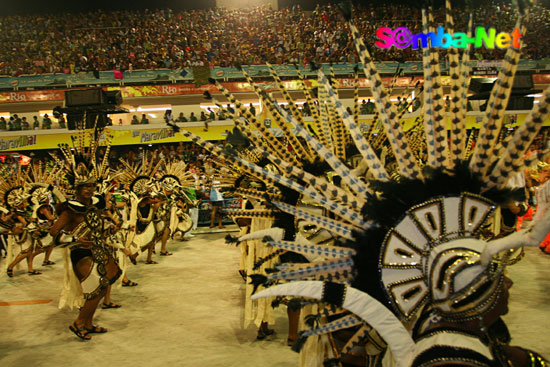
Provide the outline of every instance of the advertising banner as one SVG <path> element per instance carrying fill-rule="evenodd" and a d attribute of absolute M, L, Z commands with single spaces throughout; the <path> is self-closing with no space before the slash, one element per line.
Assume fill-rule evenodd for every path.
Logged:
<path fill-rule="evenodd" d="M 59 74 L 25 75 L 14 77 L 4 76 L 0 78 L 0 89 L 60 87 L 70 88 L 91 85 L 112 85 L 146 83 L 186 84 L 194 81 L 193 68 L 183 69 L 166 69 L 121 71 L 100 71 L 97 78 L 93 72 L 81 72 L 73 74 Z M 374 62 L 380 74 L 392 75 L 400 68 L 405 75 L 422 73 L 422 63 L 418 61 L 396 62 L 385 61 L 381 62 Z M 232 79 L 243 79 L 242 71 L 232 67 L 213 67 L 210 72 L 211 77 L 228 81 Z M 534 70 L 547 70 L 550 66 L 550 60 L 520 60 L 518 67 L 519 71 Z M 265 65 L 242 65 L 243 69 L 252 77 L 270 77 L 269 68 Z M 298 73 L 295 66 L 291 64 L 272 65 L 280 77 L 297 77 Z M 353 75 L 355 64 L 332 64 L 334 75 Z M 297 65 L 302 75 L 316 77 L 316 72 L 311 72 L 308 65 Z M 483 64 L 492 61 L 478 60 L 472 60 L 469 65 L 474 68 L 484 68 Z M 330 73 L 330 64 L 322 64 L 321 67 L 326 74 Z M 440 66 L 442 74 L 448 71 L 448 66 L 444 61 Z"/>
<path fill-rule="evenodd" d="M 67 144 L 71 145 L 71 135 L 77 133 L 62 129 L 48 133 L 41 130 L 36 132 L 30 131 L 22 131 L 6 133 L 0 135 L 0 151 L 21 151 L 45 149 L 54 149 L 58 148 L 58 144 Z M 105 128 L 104 134 L 107 133 L 113 136 L 112 146 L 127 145 L 155 144 L 164 143 L 173 143 L 190 140 L 180 134 L 174 134 L 172 129 L 160 124 L 156 127 L 152 125 L 148 129 L 131 129 L 115 126 Z M 221 140 L 225 139 L 226 131 L 232 129 L 232 125 L 224 124 L 226 125 L 219 125 L 209 126 L 208 131 L 204 131 L 204 126 L 186 126 L 185 128 L 207 140 Z M 13 133 L 19 133 L 15 136 Z"/>
<path fill-rule="evenodd" d="M 175 133 L 172 129 L 162 124 L 153 124 L 148 126 L 112 126 L 105 128 L 105 133 L 113 136 L 112 146 L 130 145 L 141 145 L 184 142 L 191 141 L 179 133 Z M 6 132 L 0 135 L 0 151 L 25 151 L 43 149 L 56 149 L 59 144 L 71 144 L 71 135 L 76 133 L 73 131 L 57 129 L 49 131 L 45 130 Z M 232 122 L 225 120 L 210 123 L 206 132 L 203 123 L 178 123 L 179 126 L 201 137 L 206 140 L 213 141 L 225 140 L 228 132 L 232 131 L 234 126 Z M 514 111 L 513 113 L 507 112 L 504 121 L 506 127 L 515 127 L 521 125 L 528 115 L 526 111 Z M 479 128 L 484 117 L 484 112 L 470 112 L 467 117 L 466 124 L 468 129 Z M 283 136 L 278 125 L 272 120 L 270 115 L 266 113 L 260 119 L 264 126 L 268 125 L 275 136 L 279 137 Z M 419 112 L 405 115 L 401 122 L 406 130 L 410 129 L 413 125 Z M 360 117 L 359 124 L 363 132 L 368 129 L 374 115 L 365 115 Z M 312 125 L 312 117 L 304 118 L 306 125 Z M 550 126 L 550 117 L 544 121 L 543 126 Z M 450 128 L 449 117 L 447 116 L 447 128 Z"/>

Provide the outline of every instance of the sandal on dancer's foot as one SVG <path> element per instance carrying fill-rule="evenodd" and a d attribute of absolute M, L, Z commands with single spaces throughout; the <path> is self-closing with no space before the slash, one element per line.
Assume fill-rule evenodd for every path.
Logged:
<path fill-rule="evenodd" d="M 136 286 L 139 284 L 130 280 L 126 281 L 123 280 L 122 282 L 122 286 L 125 287 L 131 287 Z"/>
<path fill-rule="evenodd" d="M 98 326 L 94 325 L 93 324 L 91 328 L 86 328 L 86 329 L 90 334 L 95 333 L 105 333 L 109 331 L 105 328 Z"/>
<path fill-rule="evenodd" d="M 159 263 L 153 260 L 149 260 L 151 261 L 146 261 L 145 264 L 157 264 Z"/>
<path fill-rule="evenodd" d="M 103 303 L 101 307 L 103 309 L 110 309 L 119 308 L 123 306 L 119 304 L 116 304 L 111 302 L 107 304 L 105 303 Z"/>
<path fill-rule="evenodd" d="M 44 261 L 42 264 L 42 266 L 46 266 L 53 265 L 56 263 L 52 261 L 47 260 L 49 261 Z"/>
<path fill-rule="evenodd" d="M 8 269 L 7 268 L 6 273 L 8 277 L 12 277 L 14 276 L 13 271 L 13 269 Z"/>
<path fill-rule="evenodd" d="M 31 275 L 38 275 L 42 274 L 42 273 L 36 270 L 32 270 L 34 271 L 29 271 L 28 274 Z"/>
<path fill-rule="evenodd" d="M 128 257 L 130 261 L 133 265 L 137 265 L 137 261 L 136 259 L 138 254 L 137 253 L 134 255 L 128 256 Z"/>
<path fill-rule="evenodd" d="M 76 322 L 69 326 L 69 328 L 75 335 L 81 339 L 86 340 L 90 340 L 91 338 L 90 334 L 89 336 L 89 331 L 84 326 L 79 328 L 77 327 Z"/>
<path fill-rule="evenodd" d="M 162 252 L 160 252 L 160 256 L 169 256 L 173 255 L 173 253 L 166 251 Z"/>
<path fill-rule="evenodd" d="M 103 303 L 101 306 L 101 308 L 105 310 L 105 309 L 110 308 L 120 308 L 123 306 L 116 303 L 110 302 L 108 303 Z"/>
<path fill-rule="evenodd" d="M 261 327 L 258 331 L 257 338 L 255 339 L 260 340 L 262 340 L 266 338 L 268 336 L 274 334 L 274 330 L 272 329 L 267 329 L 269 328 L 261 329 Z"/>

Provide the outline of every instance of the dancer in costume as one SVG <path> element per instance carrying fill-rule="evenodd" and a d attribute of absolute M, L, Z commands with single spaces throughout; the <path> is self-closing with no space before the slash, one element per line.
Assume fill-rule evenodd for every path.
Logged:
<path fill-rule="evenodd" d="M 112 222 L 120 229 L 111 237 L 113 242 L 118 244 L 118 249 L 117 253 L 118 263 L 122 271 L 120 286 L 129 287 L 137 286 L 137 283 L 128 279 L 126 271 L 129 262 L 135 265 L 137 264 L 136 258 L 138 254 L 137 252 L 132 252 L 131 245 L 132 241 L 132 237 L 135 233 L 135 226 L 136 213 L 131 211 L 131 204 L 132 200 L 138 200 L 132 192 L 126 192 L 120 189 L 114 192 L 111 198 L 111 206 L 108 214 Z"/>
<path fill-rule="evenodd" d="M 120 173 L 119 179 L 122 184 L 129 188 L 130 193 L 130 217 L 131 223 L 128 229 L 133 229 L 135 233 L 129 233 L 127 244 L 134 258 L 141 252 L 147 251 L 147 255 L 146 264 L 158 264 L 152 258 L 153 251 L 157 236 L 156 228 L 154 223 L 155 213 L 161 202 L 158 196 L 158 188 L 155 182 L 154 176 L 163 161 L 154 162 L 147 159 L 147 155 L 144 152 L 141 162 L 132 164 L 122 159 L 119 161 L 123 164 L 124 168 Z"/>
<path fill-rule="evenodd" d="M 54 186 L 55 180 L 60 171 L 57 167 L 48 170 L 42 166 L 42 164 L 31 165 L 26 177 L 27 181 L 31 187 L 29 191 L 32 208 L 31 223 L 29 226 L 29 230 L 35 242 L 34 246 L 39 251 L 44 251 L 43 267 L 56 264 L 50 258 L 54 245 L 52 237 L 49 234 L 50 229 L 55 220 L 55 209 L 51 204 L 52 194 L 58 202 L 65 202 L 64 194 Z"/>
<path fill-rule="evenodd" d="M 550 200 L 550 183 L 549 176 L 550 166 L 544 162 L 539 162 L 536 168 L 531 169 L 529 172 L 531 181 L 536 184 L 531 185 L 531 193 L 534 197 L 533 201 L 536 206 L 536 211 L 534 219 L 538 219 L 548 211 Z M 539 249 L 546 254 L 550 254 L 550 234 L 539 244 Z"/>
<path fill-rule="evenodd" d="M 26 259 L 27 263 L 27 270 L 29 275 L 37 275 L 42 273 L 33 268 L 33 261 L 35 256 L 41 252 L 41 248 L 33 236 L 36 232 L 36 226 L 33 220 L 29 207 L 31 195 L 27 192 L 31 189 L 22 170 L 20 165 L 17 171 L 14 175 L 6 171 L 2 173 L 3 179 L 0 185 L 0 193 L 2 196 L 6 210 L 4 214 L 4 221 L 7 225 L 5 229 L 9 229 L 7 238 L 8 242 L 6 268 L 6 272 L 8 276 L 12 277 L 14 273 L 14 269 L 22 260 Z"/>
<path fill-rule="evenodd" d="M 159 178 L 159 182 L 162 188 L 162 195 L 164 199 L 165 210 L 165 227 L 163 232 L 158 231 L 162 241 L 161 248 L 161 255 L 171 255 L 166 250 L 166 244 L 169 237 L 173 238 L 176 232 L 180 233 L 182 239 L 191 228 L 193 224 L 189 215 L 187 212 L 189 207 L 194 204 L 191 198 L 187 195 L 186 191 L 190 188 L 194 187 L 194 180 L 191 173 L 186 171 L 187 164 L 183 161 L 172 161 L 164 164 L 163 167 L 164 174 Z"/>
<path fill-rule="evenodd" d="M 40 251 L 35 248 L 35 242 L 28 228 L 31 219 L 27 209 L 29 205 L 29 194 L 25 192 L 24 188 L 20 186 L 15 186 L 6 191 L 4 195 L 5 205 L 10 209 L 5 218 L 5 222 L 9 224 L 10 231 L 8 233 L 8 246 L 6 262 L 6 272 L 9 277 L 13 277 L 14 273 L 14 268 L 22 261 L 26 259 L 27 265 L 27 271 L 29 275 L 38 275 L 42 273 L 33 268 L 33 259 Z"/>
<path fill-rule="evenodd" d="M 65 177 L 74 188 L 74 198 L 59 205 L 57 209 L 58 219 L 51 228 L 50 232 L 57 246 L 70 248 L 70 254 L 66 254 L 65 260 L 66 268 L 65 286 L 60 303 L 70 307 L 79 306 L 80 310 L 78 317 L 69 328 L 77 337 L 86 340 L 90 340 L 93 333 L 106 333 L 107 329 L 93 324 L 93 316 L 100 301 L 107 293 L 109 286 L 117 280 L 121 273 L 109 245 L 106 241 L 106 231 L 103 211 L 106 207 L 106 201 L 104 196 L 95 194 L 99 178 L 108 182 L 107 151 L 100 163 L 96 162 L 97 141 L 83 133 L 73 139 L 73 150 L 66 145 L 60 147 L 64 157 L 65 161 L 57 160 L 65 173 Z"/>

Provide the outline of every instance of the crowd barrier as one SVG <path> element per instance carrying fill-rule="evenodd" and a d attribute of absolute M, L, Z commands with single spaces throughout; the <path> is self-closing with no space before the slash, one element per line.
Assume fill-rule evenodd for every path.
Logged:
<path fill-rule="evenodd" d="M 0 76 L 0 90 L 17 90 L 29 88 L 72 88 L 92 85 L 97 86 L 136 84 L 161 84 L 194 83 L 193 69 L 191 68 L 170 70 L 166 69 L 144 70 L 123 71 L 121 76 L 119 72 L 107 71 L 100 71 L 97 78 L 92 71 L 72 74 L 23 75 L 15 77 L 5 76 Z M 404 75 L 414 75 L 422 73 L 422 65 L 421 61 L 401 62 L 392 62 L 384 61 L 375 63 L 380 73 L 393 75 L 399 68 Z M 213 67 L 210 73 L 211 77 L 226 81 L 231 81 L 237 79 L 243 79 L 243 73 L 235 67 Z M 474 74 L 477 72 L 484 75 L 495 73 L 500 67 L 502 61 L 473 60 L 469 62 Z M 550 60 L 520 60 L 517 71 L 530 71 L 537 72 L 543 70 L 550 70 Z M 271 77 L 269 69 L 266 65 L 251 65 L 242 67 L 251 77 Z M 295 66 L 291 64 L 272 65 L 280 77 L 299 77 Z M 355 64 L 345 63 L 347 64 L 332 64 L 332 70 L 335 75 L 350 75 L 354 73 Z M 315 76 L 316 72 L 310 70 L 310 66 L 296 65 L 302 74 L 308 76 Z M 321 67 L 326 74 L 331 73 L 331 65 L 322 63 Z M 446 73 L 449 67 L 445 61 L 441 66 L 441 72 Z"/>
<path fill-rule="evenodd" d="M 179 133 L 175 133 L 173 129 L 162 123 L 157 124 L 112 126 L 106 127 L 100 138 L 100 142 L 105 139 L 106 134 L 112 135 L 112 146 L 127 145 L 148 145 L 168 143 L 189 142 L 188 138 Z M 76 132 L 65 129 L 47 130 L 3 131 L 0 136 L 0 151 L 28 151 L 42 149 L 56 149 L 59 144 L 71 144 L 71 135 Z M 227 133 L 232 131 L 234 124 L 232 120 L 209 122 L 208 131 L 204 131 L 204 122 L 192 122 L 176 123 L 179 127 L 185 129 L 206 140 L 214 141 L 225 140 Z M 504 123 L 506 127 L 516 127 L 522 124 L 530 111 L 506 111 Z M 479 128 L 486 113 L 479 111 L 470 111 L 466 119 L 466 125 L 468 129 Z M 271 130 L 276 137 L 282 137 L 283 133 L 274 120 L 268 114 L 258 116 L 258 120 Z M 406 113 L 401 121 L 405 130 L 411 129 L 420 111 L 418 110 L 412 113 Z M 375 115 L 359 115 L 359 126 L 364 131 L 368 130 Z M 313 117 L 303 117 L 306 124 L 313 121 Z M 550 126 L 550 116 L 543 122 L 543 126 Z M 447 113 L 448 128 L 450 128 L 450 117 Z M 382 126 L 376 126 L 375 133 Z"/>

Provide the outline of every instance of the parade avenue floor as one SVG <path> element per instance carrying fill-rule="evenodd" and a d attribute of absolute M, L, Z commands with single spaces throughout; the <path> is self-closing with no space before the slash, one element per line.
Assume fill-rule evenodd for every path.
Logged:
<path fill-rule="evenodd" d="M 52 366 L 85 366 L 103 364 L 121 367 L 148 366 L 190 366 L 297 367 L 299 356 L 286 346 L 287 330 L 286 307 L 276 308 L 275 334 L 261 341 L 256 341 L 256 327 L 243 328 L 244 283 L 238 272 L 240 249 L 224 244 L 225 233 L 199 234 L 186 242 L 171 241 L 167 248 L 175 254 L 168 257 L 155 256 L 158 265 L 145 265 L 143 255 L 138 260 L 138 265 L 128 267 L 128 278 L 139 283 L 137 287 L 113 288 L 111 301 L 122 304 L 122 309 L 97 310 L 94 323 L 110 329 L 107 334 L 94 334 L 92 341 L 80 341 L 67 327 L 76 319 L 77 311 L 61 310 L 57 308 L 63 277 L 61 251 L 55 250 L 51 259 L 57 263 L 52 267 L 40 267 L 43 255 L 37 255 L 35 268 L 44 273 L 37 276 L 28 276 L 25 267 L 15 271 L 15 278 L 8 278 L 3 271 L 0 276 L 0 365 L 5 367 Z M 513 344 L 533 349 L 550 359 L 550 256 L 545 256 L 537 249 L 529 248 L 523 261 L 509 268 L 509 275 L 515 283 L 511 290 L 510 312 L 505 318 L 513 338 Z M 0 265 L 3 270 L 6 264 L 2 258 Z"/>

